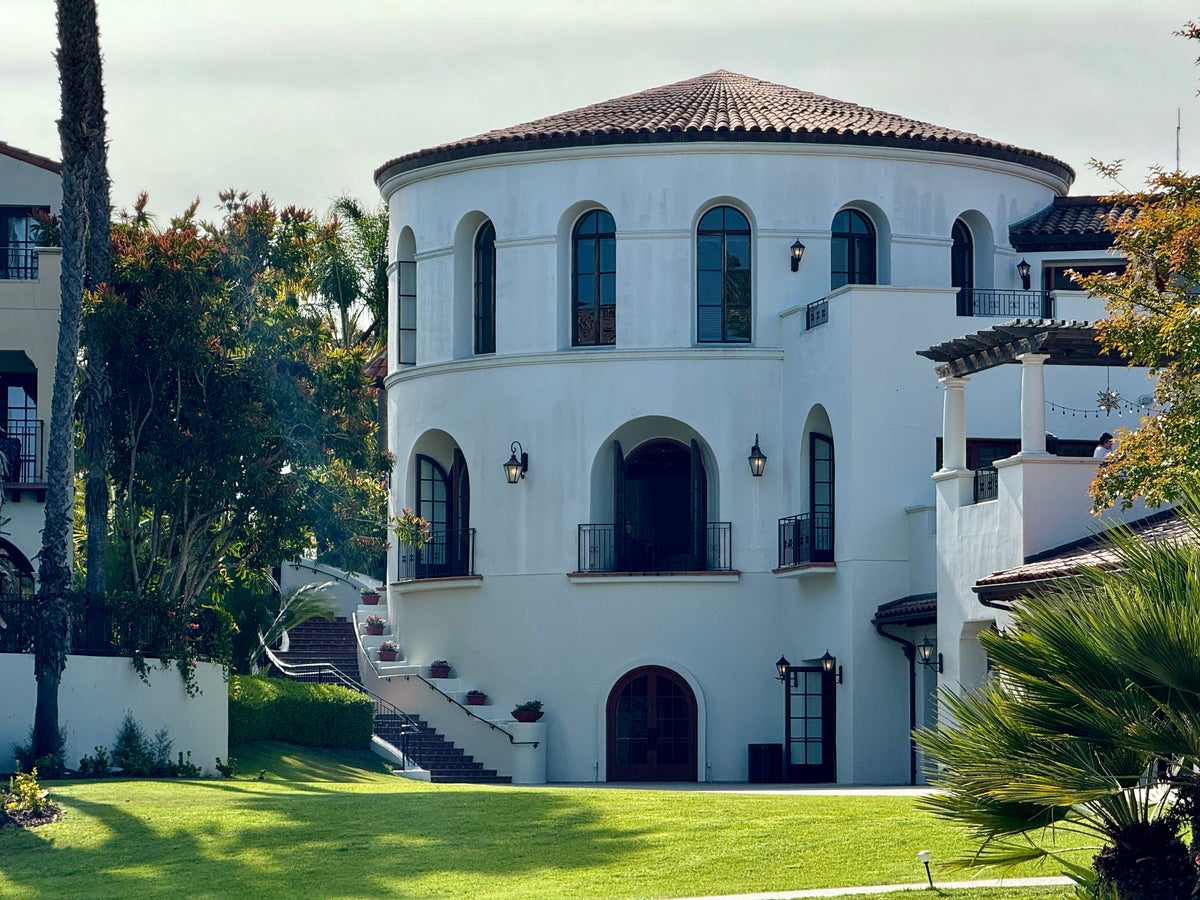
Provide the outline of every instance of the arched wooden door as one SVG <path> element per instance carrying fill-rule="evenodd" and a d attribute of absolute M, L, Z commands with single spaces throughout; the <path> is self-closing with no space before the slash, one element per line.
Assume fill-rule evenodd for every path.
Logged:
<path fill-rule="evenodd" d="M 697 712 L 695 696 L 685 681 L 676 673 L 663 667 L 647 666 L 630 671 L 617 682 L 609 696 L 607 707 L 607 781 L 697 781 Z"/>

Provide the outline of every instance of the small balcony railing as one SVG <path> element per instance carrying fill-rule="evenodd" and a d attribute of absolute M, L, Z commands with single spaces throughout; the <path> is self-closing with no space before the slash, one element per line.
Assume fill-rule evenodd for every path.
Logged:
<path fill-rule="evenodd" d="M 778 527 L 779 568 L 822 562 L 832 562 L 834 533 L 832 513 L 807 513 L 779 519 Z"/>
<path fill-rule="evenodd" d="M 998 485 L 997 470 L 993 467 L 985 467 L 974 471 L 973 490 L 974 503 L 983 502 L 998 499 Z"/>
<path fill-rule="evenodd" d="M 1054 318 L 1054 301 L 1051 294 L 1042 291 L 967 289 L 961 289 L 958 296 L 957 307 L 959 316 L 999 317 L 1008 318 L 1033 318 L 1050 319 Z"/>
<path fill-rule="evenodd" d="M 417 580 L 421 579 L 475 576 L 474 560 L 475 556 L 475 528 L 439 531 L 435 532 L 427 543 L 419 549 L 403 544 L 399 547 L 397 580 Z"/>
<path fill-rule="evenodd" d="M 579 524 L 578 529 L 578 556 L 577 571 L 584 573 L 613 572 L 671 572 L 694 571 L 716 572 L 732 570 L 731 538 L 732 526 L 730 522 L 708 522 L 695 525 L 662 524 L 638 525 L 631 524 L 619 532 L 613 524 Z"/>
<path fill-rule="evenodd" d="M 806 330 L 811 330 L 821 325 L 825 324 L 828 320 L 828 299 L 824 298 L 808 304 L 806 308 Z"/>
<path fill-rule="evenodd" d="M 8 422 L 8 426 L 0 430 L 0 454 L 5 457 L 7 474 L 3 478 L 4 484 L 38 484 L 44 482 L 43 460 L 44 456 L 44 422 L 40 420 Z"/>
<path fill-rule="evenodd" d="M 38 276 L 38 254 L 35 245 L 17 244 L 0 246 L 0 280 L 36 280 Z"/>

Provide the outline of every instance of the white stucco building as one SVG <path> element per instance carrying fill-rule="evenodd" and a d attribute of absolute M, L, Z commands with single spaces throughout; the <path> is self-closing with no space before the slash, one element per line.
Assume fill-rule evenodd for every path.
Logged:
<path fill-rule="evenodd" d="M 1063 263 L 1110 264 L 1094 201 L 1064 200 L 1074 172 L 1052 156 L 720 70 L 701 77 L 399 157 L 375 173 L 391 215 L 392 343 L 386 377 L 393 514 L 409 506 L 433 522 L 434 538 L 420 553 L 394 546 L 389 560 L 388 625 L 410 667 L 451 660 L 453 690 L 483 689 L 497 721 L 518 701 L 545 701 L 546 775 L 550 781 L 771 779 L 905 784 L 916 776 L 908 729 L 929 719 L 937 673 L 913 661 L 913 644 L 938 635 L 935 512 L 944 388 L 916 351 L 1011 318 L 1096 319 L 1104 304 L 1063 287 Z M 982 469 L 1021 448 L 1020 367 L 1012 365 L 973 385 L 963 402 L 961 469 Z M 1063 368 L 1047 391 L 1044 424 L 1068 451 L 1088 454 L 1104 423 L 1079 417 L 1106 384 L 1132 398 L 1149 391 L 1139 372 Z M 524 453 L 528 469 L 510 484 L 501 464 Z M 783 770 L 774 770 L 771 749 L 749 745 L 783 745 Z M 781 655 L 791 662 L 782 685 L 774 664 Z M 765 454 L 761 476 L 747 462 Z"/>

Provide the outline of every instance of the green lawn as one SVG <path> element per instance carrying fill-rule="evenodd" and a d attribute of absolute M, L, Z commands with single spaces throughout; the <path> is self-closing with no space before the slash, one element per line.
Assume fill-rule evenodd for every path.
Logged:
<path fill-rule="evenodd" d="M 0 895 L 28 897 L 288 897 L 651 898 L 921 881 L 925 876 L 915 853 L 928 848 L 936 861 L 965 849 L 954 829 L 914 810 L 912 798 L 780 796 L 606 789 L 433 786 L 388 775 L 371 754 L 313 751 L 268 742 L 234 750 L 244 774 L 233 780 L 49 782 L 52 797 L 67 812 L 64 821 L 32 831 L 0 829 Z M 982 900 L 1064 896 L 1066 890 L 972 891 L 947 895 Z M 965 878 L 935 871 L 935 881 Z M 1011 874 L 1058 874 L 1041 868 Z"/>

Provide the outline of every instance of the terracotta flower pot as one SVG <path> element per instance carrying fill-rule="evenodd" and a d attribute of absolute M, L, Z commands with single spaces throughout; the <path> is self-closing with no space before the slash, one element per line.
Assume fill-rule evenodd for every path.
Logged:
<path fill-rule="evenodd" d="M 536 722 L 544 715 L 543 711 L 523 710 L 515 710 L 511 713 L 518 722 Z"/>
<path fill-rule="evenodd" d="M 366 634 L 376 636 L 384 634 L 384 625 L 366 625 Z"/>
<path fill-rule="evenodd" d="M 450 678 L 450 666 L 433 666 L 431 669 L 431 673 L 430 677 L 435 678 Z"/>
<path fill-rule="evenodd" d="M 479 706 L 484 705 L 486 700 L 486 694 L 478 693 L 480 694 L 467 694 L 467 705 Z"/>
<path fill-rule="evenodd" d="M 361 595 L 361 600 L 364 605 L 378 605 L 381 598 L 379 593 L 373 591 L 371 592 L 363 592 Z"/>
<path fill-rule="evenodd" d="M 382 661 L 394 661 L 397 657 L 397 651 L 393 650 L 382 650 L 382 649 L 378 651 L 379 653 L 379 659 Z"/>

